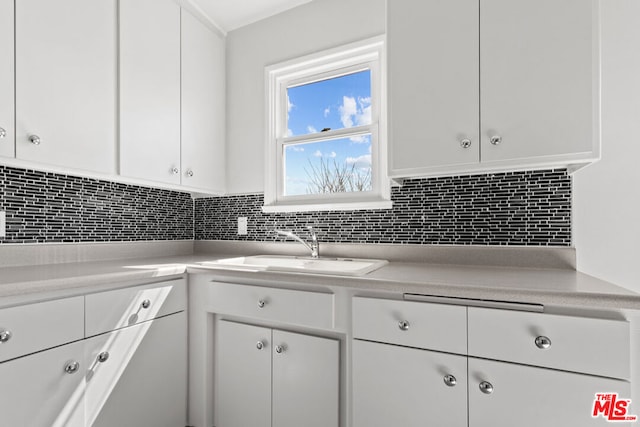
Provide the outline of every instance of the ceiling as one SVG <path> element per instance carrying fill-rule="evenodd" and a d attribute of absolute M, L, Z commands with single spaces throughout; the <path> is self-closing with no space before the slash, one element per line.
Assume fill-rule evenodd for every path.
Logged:
<path fill-rule="evenodd" d="M 243 26 L 282 12 L 313 0 L 192 0 L 196 5 L 224 31 L 228 32 Z"/>

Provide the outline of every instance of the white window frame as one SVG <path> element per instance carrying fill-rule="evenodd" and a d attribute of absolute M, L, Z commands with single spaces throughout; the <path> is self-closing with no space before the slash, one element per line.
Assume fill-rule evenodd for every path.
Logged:
<path fill-rule="evenodd" d="M 386 104 L 386 75 L 385 36 L 380 36 L 266 67 L 266 123 L 267 135 L 266 148 L 264 212 L 288 212 L 367 209 L 391 209 L 389 181 L 387 177 Z M 284 196 L 284 153 L 285 147 L 292 144 L 309 143 L 361 135 L 371 133 L 371 149 L 372 153 L 371 175 L 372 191 Z M 287 137 L 287 115 L 288 109 L 287 88 L 342 76 L 369 69 L 371 74 L 372 124 L 328 131 L 314 134 Z"/>

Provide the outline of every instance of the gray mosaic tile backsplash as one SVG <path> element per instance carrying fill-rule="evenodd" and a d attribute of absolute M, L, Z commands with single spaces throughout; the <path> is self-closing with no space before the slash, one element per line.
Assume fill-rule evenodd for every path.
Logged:
<path fill-rule="evenodd" d="M 538 171 L 409 180 L 392 190 L 393 210 L 309 212 L 284 214 L 266 214 L 261 211 L 264 195 L 258 194 L 198 199 L 194 202 L 188 194 L 71 176 L 0 166 L 0 210 L 7 211 L 7 236 L 0 243 L 35 243 L 169 240 L 230 240 L 273 241 L 281 239 L 271 232 L 274 228 L 301 230 L 307 225 L 315 225 L 320 231 L 320 238 L 326 242 L 429 244 L 563 246 L 571 246 L 571 179 L 565 170 Z M 249 236 L 237 236 L 237 217 L 249 217 Z"/>
<path fill-rule="evenodd" d="M 193 200 L 189 194 L 64 175 L 0 166 L 0 210 L 7 211 L 7 238 L 0 239 L 0 243 L 33 243 L 174 240 L 193 239 Z"/>
<path fill-rule="evenodd" d="M 282 239 L 273 233 L 272 229 L 302 230 L 307 225 L 313 225 L 320 229 L 319 238 L 326 242 L 421 244 L 571 246 L 571 209 L 572 187 L 571 178 L 564 169 L 407 180 L 402 187 L 392 188 L 393 210 L 379 210 L 343 211 L 265 214 L 261 210 L 264 195 L 258 194 L 200 199 L 195 202 L 195 239 L 200 240 L 230 240 L 273 241 Z M 248 236 L 237 236 L 237 217 L 249 217 Z"/>

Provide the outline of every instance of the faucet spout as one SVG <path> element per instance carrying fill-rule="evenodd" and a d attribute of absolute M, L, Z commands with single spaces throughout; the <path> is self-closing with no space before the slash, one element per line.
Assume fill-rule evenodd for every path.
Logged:
<path fill-rule="evenodd" d="M 275 229 L 274 232 L 287 238 L 289 238 L 298 242 L 305 246 L 311 253 L 312 258 L 319 258 L 319 244 L 316 233 L 311 226 L 307 227 L 311 235 L 311 244 L 307 243 L 301 238 L 292 232 L 288 231 Z"/>

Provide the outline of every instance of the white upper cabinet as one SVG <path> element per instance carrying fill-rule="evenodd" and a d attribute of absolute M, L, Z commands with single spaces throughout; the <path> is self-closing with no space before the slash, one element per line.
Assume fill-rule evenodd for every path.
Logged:
<path fill-rule="evenodd" d="M 391 176 L 418 175 L 429 169 L 453 165 L 476 165 L 479 161 L 479 87 L 478 0 L 452 0 L 446 1 L 421 0 L 417 1 L 388 1 L 388 55 L 390 151 L 389 156 Z"/>
<path fill-rule="evenodd" d="M 446 2 L 431 0 L 388 2 L 390 151 L 389 175 L 393 177 L 425 176 L 493 170 L 507 170 L 556 165 L 562 166 L 582 164 L 599 159 L 599 96 L 598 13 L 597 0 L 455 0 Z"/>
<path fill-rule="evenodd" d="M 583 161 L 599 157 L 599 118 L 597 0 L 481 0 L 481 68 L 482 162 L 489 164 L 513 161 L 527 163 L 569 163 Z M 501 143 L 493 145 L 492 138 L 501 138 Z"/>
<path fill-rule="evenodd" d="M 13 0 L 0 0 L 0 107 L 0 156 L 14 157 L 15 153 L 14 148 L 14 44 L 14 4 Z"/>
<path fill-rule="evenodd" d="M 120 175 L 171 184 L 180 184 L 180 45 L 180 7 L 172 0 L 127 0 L 120 3 Z"/>
<path fill-rule="evenodd" d="M 187 11 L 182 10 L 182 73 L 181 77 L 182 101 L 182 168 L 181 173 L 183 186 L 218 193 L 224 192 L 225 182 L 225 39 L 213 32 Z"/>
<path fill-rule="evenodd" d="M 15 2 L 16 90 L 16 157 L 21 160 L 73 169 L 111 174 L 115 173 L 116 147 L 115 131 L 116 67 L 116 0 L 93 1 L 79 0 L 21 0 Z M 5 31 L 5 16 L 2 12 L 2 31 Z"/>

